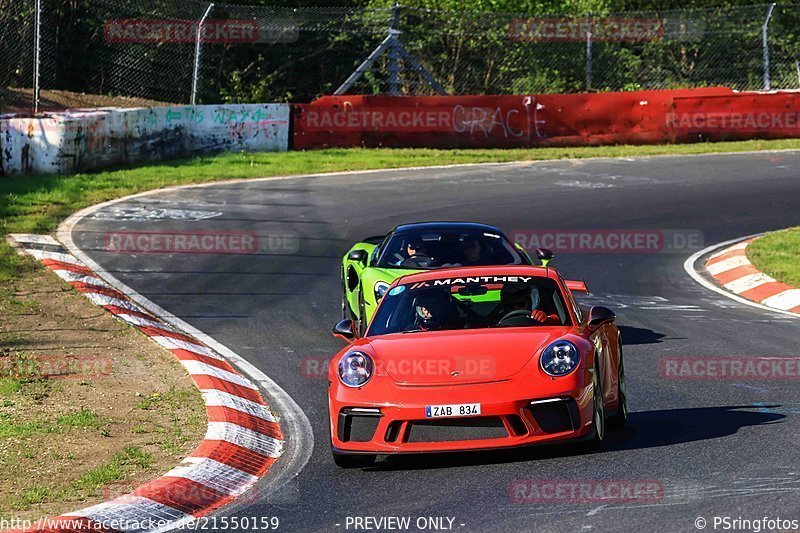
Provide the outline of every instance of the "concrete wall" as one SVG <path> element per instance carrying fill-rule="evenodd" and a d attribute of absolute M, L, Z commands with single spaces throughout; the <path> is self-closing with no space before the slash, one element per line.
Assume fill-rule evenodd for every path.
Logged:
<path fill-rule="evenodd" d="M 287 104 L 249 104 L 237 105 L 181 106 L 127 109 L 109 108 L 72 111 L 32 118 L 0 115 L 0 175 L 51 173 L 66 174 L 103 168 L 118 164 L 157 161 L 217 151 L 284 151 L 288 149 L 290 110 Z"/>

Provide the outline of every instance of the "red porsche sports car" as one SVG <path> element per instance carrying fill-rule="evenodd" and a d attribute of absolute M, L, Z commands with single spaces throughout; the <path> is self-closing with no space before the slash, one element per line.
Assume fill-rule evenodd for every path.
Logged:
<path fill-rule="evenodd" d="M 522 265 L 516 266 L 455 268 L 414 274 L 397 279 L 387 290 L 363 337 L 358 336 L 350 319 L 336 324 L 333 334 L 348 340 L 349 345 L 332 358 L 329 370 L 329 405 L 332 452 L 336 464 L 343 467 L 366 466 L 378 455 L 391 454 L 495 449 L 564 441 L 587 441 L 588 446 L 602 445 L 607 425 L 621 427 L 627 419 L 625 379 L 620 335 L 610 309 L 597 306 L 585 314 L 575 302 L 572 291 L 587 291 L 583 282 L 566 281 L 551 267 Z"/>

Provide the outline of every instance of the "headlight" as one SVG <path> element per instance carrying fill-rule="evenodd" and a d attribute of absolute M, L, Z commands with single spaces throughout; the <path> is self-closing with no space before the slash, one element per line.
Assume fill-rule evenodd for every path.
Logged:
<path fill-rule="evenodd" d="M 374 290 L 375 302 L 379 302 L 389 288 L 391 284 L 381 281 L 377 281 L 374 286 Z"/>
<path fill-rule="evenodd" d="M 571 372 L 577 367 L 580 360 L 580 352 L 574 344 L 565 340 L 558 340 L 549 345 L 542 353 L 540 362 L 544 372 L 552 376 L 563 376 Z"/>
<path fill-rule="evenodd" d="M 343 384 L 349 387 L 359 387 L 365 384 L 370 378 L 373 372 L 374 366 L 372 359 L 366 353 L 354 351 L 344 355 L 340 361 L 338 366 L 339 376 Z"/>

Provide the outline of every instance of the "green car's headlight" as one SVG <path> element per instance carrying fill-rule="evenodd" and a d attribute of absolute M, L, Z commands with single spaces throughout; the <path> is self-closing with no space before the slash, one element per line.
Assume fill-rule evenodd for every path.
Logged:
<path fill-rule="evenodd" d="M 552 343 L 543 351 L 540 359 L 541 367 L 546 374 L 557 377 L 566 375 L 573 371 L 578 365 L 580 360 L 580 352 L 574 344 L 565 340 L 559 340 Z"/>
<path fill-rule="evenodd" d="M 377 281 L 374 286 L 374 291 L 375 301 L 378 302 L 380 301 L 390 287 L 389 283 L 382 281 Z"/>

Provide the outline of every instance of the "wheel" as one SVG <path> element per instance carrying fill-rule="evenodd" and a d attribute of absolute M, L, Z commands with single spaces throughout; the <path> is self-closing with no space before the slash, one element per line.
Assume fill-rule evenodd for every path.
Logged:
<path fill-rule="evenodd" d="M 593 434 L 586 444 L 587 449 L 593 451 L 599 450 L 602 446 L 605 436 L 605 412 L 603 403 L 602 380 L 599 364 L 597 359 L 595 359 L 593 377 Z"/>
<path fill-rule="evenodd" d="M 614 429 L 621 429 L 626 425 L 628 417 L 627 394 L 625 381 L 624 362 L 621 343 L 619 347 L 618 380 L 618 408 L 616 413 L 609 421 L 609 426 Z"/>
<path fill-rule="evenodd" d="M 346 469 L 367 467 L 373 464 L 376 458 L 376 455 L 355 455 L 343 454 L 332 452 L 332 455 L 334 462 L 338 467 Z"/>

